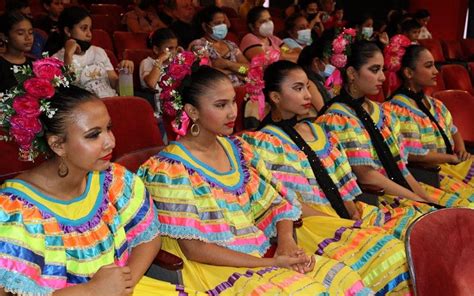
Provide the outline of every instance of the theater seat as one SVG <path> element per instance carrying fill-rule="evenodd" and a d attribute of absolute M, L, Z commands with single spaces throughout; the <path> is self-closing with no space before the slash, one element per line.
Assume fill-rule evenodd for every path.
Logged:
<path fill-rule="evenodd" d="M 474 38 L 469 38 L 471 39 L 465 39 L 461 40 L 461 47 L 462 47 L 465 58 L 470 61 L 474 61 Z"/>
<path fill-rule="evenodd" d="M 133 61 L 134 65 L 134 75 L 133 73 L 134 88 L 138 90 L 142 88 L 140 82 L 139 70 L 141 61 L 148 57 L 153 55 L 153 51 L 150 49 L 125 49 L 123 57 L 125 59 Z"/>
<path fill-rule="evenodd" d="M 408 229 L 406 239 L 406 249 L 411 277 L 416 295 L 471 295 L 474 290 L 474 259 L 473 261 L 474 251 L 474 209 L 448 208 L 429 213 L 416 220 Z"/>
<path fill-rule="evenodd" d="M 449 61 L 461 61 L 465 59 L 463 51 L 461 47 L 461 44 L 459 40 L 443 40 L 442 42 L 442 46 L 444 54 L 445 59 Z"/>
<path fill-rule="evenodd" d="M 469 74 L 465 67 L 457 64 L 451 64 L 447 65 L 443 65 L 441 68 L 440 73 L 443 79 L 446 89 L 454 89 L 463 90 L 468 92 L 473 95 L 474 95 L 473 87 L 470 79 Z"/>
<path fill-rule="evenodd" d="M 236 11 L 232 8 L 230 7 L 222 6 L 221 8 L 225 13 L 228 18 L 238 18 L 239 16 Z"/>
<path fill-rule="evenodd" d="M 147 40 L 148 34 L 144 33 L 140 33 L 124 32 L 118 31 L 113 33 L 113 39 L 118 59 L 122 59 L 125 49 L 147 49 Z"/>
<path fill-rule="evenodd" d="M 124 166 L 129 170 L 135 173 L 141 165 L 154 155 L 160 152 L 165 146 L 155 146 L 153 147 L 145 148 L 127 153 L 116 159 L 115 162 L 120 164 Z"/>
<path fill-rule="evenodd" d="M 144 99 L 137 97 L 111 97 L 102 99 L 106 105 L 112 121 L 112 130 L 115 136 L 116 142 L 116 146 L 113 152 L 113 158 L 114 160 L 128 153 L 146 148 L 162 146 L 164 144 L 158 127 L 157 120 L 154 116 L 153 110 L 150 104 Z"/>
<path fill-rule="evenodd" d="M 432 54 L 435 62 L 440 63 L 445 62 L 445 58 L 444 57 L 440 40 L 436 39 L 423 39 L 418 42 L 423 46 L 427 48 Z"/>
<path fill-rule="evenodd" d="M 240 39 L 244 36 L 249 32 L 247 26 L 246 22 L 240 18 L 229 18 L 230 24 L 231 24 L 230 31 L 234 32 Z"/>
<path fill-rule="evenodd" d="M 231 31 L 229 31 L 225 39 L 233 42 L 238 46 L 239 46 L 240 41 L 238 35 L 235 33 Z"/>
<path fill-rule="evenodd" d="M 113 67 L 116 67 L 118 64 L 118 60 L 113 51 L 106 49 L 104 49 Z"/>
<path fill-rule="evenodd" d="M 454 123 L 458 129 L 462 136 L 467 146 L 474 147 L 474 117 L 472 113 L 474 109 L 474 97 L 465 91 L 459 90 L 447 90 L 443 91 L 440 91 L 433 94 L 434 97 L 442 101 L 446 106 L 452 115 Z"/>
<path fill-rule="evenodd" d="M 93 29 L 92 32 L 92 37 L 91 44 L 114 52 L 114 48 L 112 40 L 109 33 L 107 31 L 100 29 Z"/>
<path fill-rule="evenodd" d="M 92 23 L 92 27 L 96 29 L 102 29 L 106 31 L 110 34 L 112 34 L 112 32 L 118 31 L 122 29 L 121 21 L 120 18 L 115 17 L 111 15 L 105 14 L 93 14 L 91 15 Z"/>
<path fill-rule="evenodd" d="M 90 5 L 90 10 L 91 14 L 105 14 L 113 16 L 116 19 L 120 19 L 124 12 L 125 12 L 122 6 L 115 4 L 98 3 L 94 3 Z"/>

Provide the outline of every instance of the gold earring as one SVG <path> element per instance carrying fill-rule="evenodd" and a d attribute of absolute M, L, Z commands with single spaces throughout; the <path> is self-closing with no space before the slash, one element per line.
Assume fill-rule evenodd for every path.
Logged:
<path fill-rule="evenodd" d="M 198 124 L 193 119 L 193 124 L 191 126 L 191 130 L 190 128 L 191 135 L 196 137 L 197 136 L 198 136 L 200 132 L 200 128 Z"/>
<path fill-rule="evenodd" d="M 60 164 L 59 164 L 57 173 L 59 177 L 63 178 L 67 176 L 69 172 L 68 168 L 65 162 L 64 161 L 62 157 L 60 160 Z"/>

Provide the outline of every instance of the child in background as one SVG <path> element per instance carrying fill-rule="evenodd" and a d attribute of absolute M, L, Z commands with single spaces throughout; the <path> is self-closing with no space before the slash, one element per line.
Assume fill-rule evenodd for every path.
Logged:
<path fill-rule="evenodd" d="M 427 28 L 427 25 L 430 20 L 430 14 L 428 10 L 424 9 L 420 9 L 414 14 L 415 19 L 421 26 L 419 37 L 418 39 L 432 39 L 432 35 L 431 34 Z"/>
<path fill-rule="evenodd" d="M 401 33 L 407 37 L 412 43 L 418 43 L 418 41 L 420 33 L 422 26 L 414 19 L 407 19 L 401 23 Z"/>
<path fill-rule="evenodd" d="M 63 0 L 42 0 L 42 4 L 44 9 L 49 13 L 43 17 L 36 22 L 35 22 L 34 26 L 39 29 L 43 30 L 45 32 L 49 35 L 50 33 L 55 32 L 59 33 L 58 26 L 58 20 L 60 15 L 64 9 Z"/>

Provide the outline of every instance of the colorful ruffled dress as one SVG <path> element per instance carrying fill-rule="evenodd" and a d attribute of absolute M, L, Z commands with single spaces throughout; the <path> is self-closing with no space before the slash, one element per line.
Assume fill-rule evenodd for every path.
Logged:
<path fill-rule="evenodd" d="M 88 282 L 97 270 L 102 266 L 114 263 L 121 266 L 125 266 L 134 246 L 153 240 L 158 234 L 159 225 L 156 216 L 156 209 L 141 180 L 121 166 L 113 164 L 108 170 L 100 172 L 92 172 L 88 174 L 86 188 L 83 194 L 69 201 L 59 200 L 41 193 L 27 182 L 17 179 L 7 180 L 0 190 L 0 287 L 9 292 L 22 295 L 50 295 L 56 290 L 79 284 Z M 182 287 L 144 277 L 137 285 L 135 295 L 149 295 L 153 293 L 161 295 L 185 295 L 186 290 Z"/>
<path fill-rule="evenodd" d="M 368 131 L 365 128 L 362 122 L 357 116 L 354 110 L 345 103 L 335 102 L 328 108 L 326 112 L 317 118 L 317 122 L 320 123 L 331 132 L 336 135 L 345 151 L 351 166 L 370 166 L 387 177 L 387 173 L 378 156 L 375 148 Z M 395 160 L 398 167 L 405 178 L 410 174 L 406 166 L 407 158 L 403 139 L 400 133 L 400 123 L 394 114 L 385 110 L 377 103 L 372 101 L 368 101 L 370 108 L 370 116 L 376 125 Z M 422 183 L 420 183 L 427 193 L 435 199 L 439 205 L 461 204 L 463 203 L 458 194 L 453 194 Z M 417 210 L 424 212 L 432 211 L 431 207 L 403 198 L 396 198 L 386 194 L 382 197 L 386 202 L 390 202 L 392 206 L 416 206 Z"/>
<path fill-rule="evenodd" d="M 220 287 L 219 292 L 226 292 L 230 295 L 240 294 L 253 295 L 272 295 L 279 292 L 306 295 L 313 295 L 318 291 L 327 291 L 331 295 L 346 295 L 371 293 L 362 287 L 367 280 L 378 291 L 391 290 L 385 284 L 388 278 L 398 278 L 391 283 L 401 295 L 407 292 L 406 282 L 409 276 L 406 270 L 404 247 L 399 241 L 387 235 L 375 245 L 369 236 L 380 238 L 378 231 L 358 235 L 358 239 L 368 243 L 363 246 L 348 243 L 356 228 L 350 220 L 334 225 L 335 217 L 309 217 L 297 231 L 298 244 L 309 253 L 316 253 L 316 263 L 314 271 L 305 275 L 298 274 L 292 271 L 273 267 L 260 269 L 236 268 L 213 266 L 186 260 L 176 239 L 197 239 L 222 246 L 232 250 L 262 257 L 270 246 L 270 238 L 276 235 L 276 223 L 283 219 L 296 220 L 301 215 L 294 191 L 288 189 L 275 179 L 252 147 L 239 138 L 217 138 L 226 152 L 233 169 L 228 172 L 218 172 L 195 158 L 182 144 L 174 142 L 144 164 L 139 172 L 156 203 L 159 211 L 160 231 L 163 236 L 163 249 L 180 256 L 185 261 L 183 275 L 185 285 L 198 290 L 209 289 L 215 294 L 214 286 Z M 309 226 L 317 224 L 320 229 L 316 232 Z M 240 292 L 244 287 L 248 293 Z M 277 274 L 278 278 L 270 281 Z M 344 227 L 351 228 L 345 232 Z M 270 291 L 261 288 L 269 287 Z M 362 282 L 359 274 L 363 274 Z"/>
<path fill-rule="evenodd" d="M 409 154 L 418 155 L 425 155 L 430 151 L 441 153 L 447 153 L 446 144 L 441 133 L 438 128 L 421 109 L 417 105 L 411 98 L 403 94 L 397 94 L 389 101 L 383 104 L 384 108 L 394 113 L 398 118 L 401 123 L 400 131 L 405 141 L 405 145 Z M 457 192 L 470 201 L 474 203 L 474 166 L 472 158 L 456 165 L 445 164 L 440 165 L 441 169 L 440 174 L 440 184 L 442 189 L 449 192 Z M 426 100 L 429 104 L 429 110 L 445 133 L 452 147 L 454 146 L 453 135 L 457 133 L 457 129 L 453 122 L 451 114 L 444 104 L 439 100 L 432 97 L 426 96 Z"/>
<path fill-rule="evenodd" d="M 334 217 L 339 217 L 319 184 L 306 155 L 282 129 L 275 125 L 267 125 L 259 132 L 243 134 L 243 138 L 257 150 L 261 158 L 266 162 L 267 166 L 280 181 L 287 187 L 298 193 L 301 202 L 304 202 L 316 210 Z M 321 161 L 326 171 L 339 191 L 340 198 L 344 201 L 352 201 L 362 193 L 357 183 L 356 178 L 352 171 L 345 152 L 335 136 L 323 129 L 321 125 L 307 121 L 303 122 L 310 127 L 315 140 L 307 143 Z M 382 201 L 377 208 L 362 202 L 356 202 L 356 206 L 362 214 L 361 217 L 362 227 L 381 227 L 388 233 L 403 240 L 408 226 L 422 214 L 413 207 L 404 207 L 394 206 Z"/>

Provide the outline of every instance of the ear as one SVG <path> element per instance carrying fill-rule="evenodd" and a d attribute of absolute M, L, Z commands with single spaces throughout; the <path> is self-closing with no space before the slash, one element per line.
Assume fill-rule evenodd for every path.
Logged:
<path fill-rule="evenodd" d="M 414 71 L 410 68 L 409 67 L 405 67 L 404 69 L 403 67 L 402 73 L 405 78 L 409 80 L 413 78 L 414 75 Z"/>
<path fill-rule="evenodd" d="M 159 49 L 156 45 L 153 45 L 152 48 L 153 53 L 157 55 L 158 54 L 160 50 Z"/>
<path fill-rule="evenodd" d="M 64 32 L 66 36 L 70 38 L 71 36 L 70 28 L 68 27 L 64 27 Z"/>
<path fill-rule="evenodd" d="M 269 93 L 269 97 L 271 101 L 274 105 L 278 105 L 280 102 L 280 94 L 278 92 L 274 91 L 273 91 Z"/>
<path fill-rule="evenodd" d="M 184 110 L 187 114 L 190 119 L 194 122 L 198 120 L 199 118 L 199 112 L 196 107 L 188 103 L 184 105 Z"/>
<path fill-rule="evenodd" d="M 354 67 L 351 66 L 347 68 L 346 72 L 347 78 L 348 78 L 350 82 L 351 81 L 355 80 L 358 75 L 358 74 Z"/>
<path fill-rule="evenodd" d="M 64 138 L 60 136 L 56 135 L 49 135 L 51 136 L 47 136 L 47 141 L 48 145 L 53 152 L 57 155 L 61 157 L 65 156 L 66 154 L 65 148 L 64 145 Z"/>

